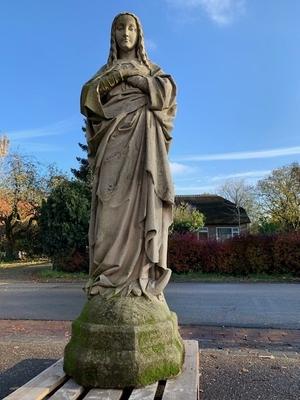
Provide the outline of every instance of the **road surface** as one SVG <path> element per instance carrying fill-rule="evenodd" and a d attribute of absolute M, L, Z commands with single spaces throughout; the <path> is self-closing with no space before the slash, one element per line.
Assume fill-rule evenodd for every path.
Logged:
<path fill-rule="evenodd" d="M 296 284 L 244 283 L 225 284 L 221 283 L 170 283 L 165 292 L 166 298 L 170 308 L 177 313 L 180 324 L 194 324 L 220 326 L 270 328 L 300 329 L 300 285 Z M 85 296 L 81 288 L 82 284 L 64 283 L 11 283 L 0 282 L 0 319 L 66 320 L 73 320 L 80 312 L 85 300 Z"/>

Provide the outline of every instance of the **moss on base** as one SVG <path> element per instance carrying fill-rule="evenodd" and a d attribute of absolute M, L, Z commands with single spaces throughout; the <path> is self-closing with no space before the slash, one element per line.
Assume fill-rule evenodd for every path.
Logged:
<path fill-rule="evenodd" d="M 182 340 L 179 334 L 176 314 L 170 311 L 164 299 L 160 300 L 154 298 L 150 300 L 144 297 L 115 297 L 107 299 L 100 296 L 96 296 L 87 302 L 80 316 L 72 323 L 72 338 L 65 350 L 64 369 L 66 373 L 74 378 L 76 382 L 86 387 L 119 388 L 130 386 L 138 387 L 147 385 L 162 379 L 167 379 L 179 374 L 182 367 L 184 355 L 184 348 Z"/>

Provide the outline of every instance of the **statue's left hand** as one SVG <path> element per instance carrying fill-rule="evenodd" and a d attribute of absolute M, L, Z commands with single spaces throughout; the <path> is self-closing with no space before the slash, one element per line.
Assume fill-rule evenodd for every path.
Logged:
<path fill-rule="evenodd" d="M 149 91 L 148 82 L 146 78 L 142 76 L 138 75 L 136 75 L 134 76 L 129 77 L 126 79 L 127 83 L 128 83 L 134 87 L 136 87 L 143 91 L 144 92 L 148 93 Z"/>

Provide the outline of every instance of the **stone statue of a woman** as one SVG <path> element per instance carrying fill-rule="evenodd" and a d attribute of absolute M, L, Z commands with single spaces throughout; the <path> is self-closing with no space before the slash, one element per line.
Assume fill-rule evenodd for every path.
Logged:
<path fill-rule="evenodd" d="M 171 272 L 167 267 L 167 249 L 168 229 L 172 221 L 173 188 L 167 155 L 171 138 L 170 134 L 176 108 L 175 101 L 176 87 L 171 77 L 149 61 L 145 49 L 142 27 L 137 17 L 130 13 L 121 13 L 114 19 L 111 31 L 111 48 L 107 64 L 83 87 L 81 98 L 81 110 L 87 121 L 86 131 L 89 153 L 89 160 L 93 173 L 92 202 L 89 234 L 90 256 L 90 277 L 86 287 L 88 300 L 80 316 L 72 324 L 72 339 L 65 349 L 64 370 L 83 386 L 121 388 L 127 386 L 141 386 L 174 376 L 180 372 L 183 361 L 183 344 L 178 331 L 176 315 L 169 310 L 162 292 L 168 282 Z"/>
<path fill-rule="evenodd" d="M 89 236 L 90 250 L 90 279 L 86 288 L 89 295 L 119 293 L 123 295 L 159 295 L 166 285 L 170 277 L 170 271 L 167 267 L 167 248 L 168 228 L 172 220 L 173 188 L 167 156 L 173 119 L 175 112 L 175 101 L 176 87 L 170 75 L 166 75 L 159 67 L 150 62 L 145 51 L 142 27 L 137 17 L 129 13 L 121 13 L 114 19 L 111 32 L 111 48 L 107 64 L 89 81 L 84 85 L 81 98 L 81 109 L 87 120 L 87 138 L 89 150 L 89 160 L 94 172 L 92 207 Z"/>

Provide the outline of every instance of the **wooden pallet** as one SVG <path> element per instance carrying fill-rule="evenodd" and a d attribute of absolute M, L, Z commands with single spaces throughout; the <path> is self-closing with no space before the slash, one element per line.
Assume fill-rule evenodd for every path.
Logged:
<path fill-rule="evenodd" d="M 198 342 L 192 340 L 184 341 L 186 350 L 185 361 L 182 374 L 176 378 L 165 381 L 161 381 L 143 388 L 137 389 L 112 390 L 104 389 L 95 389 L 87 390 L 77 384 L 64 373 L 63 368 L 63 359 L 61 359 L 4 399 L 3 400 L 74 400 L 121 400 L 152 400 L 156 399 L 165 400 L 198 400 Z"/>

